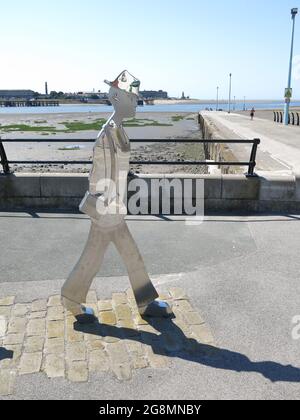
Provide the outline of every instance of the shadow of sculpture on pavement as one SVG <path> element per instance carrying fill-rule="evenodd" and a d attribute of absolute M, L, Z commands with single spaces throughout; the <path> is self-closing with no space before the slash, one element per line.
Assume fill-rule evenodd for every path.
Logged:
<path fill-rule="evenodd" d="M 7 359 L 13 359 L 13 355 L 14 355 L 13 351 L 5 349 L 4 347 L 0 347 L 0 361 Z"/>
<path fill-rule="evenodd" d="M 113 326 L 97 323 L 86 325 L 79 324 L 78 322 L 74 323 L 74 329 L 77 331 L 101 337 L 111 337 L 139 342 L 143 344 L 151 346 L 154 354 L 177 358 L 211 367 L 217 369 L 239 372 L 248 372 L 259 373 L 272 382 L 300 382 L 300 369 L 291 365 L 283 365 L 279 363 L 271 361 L 253 362 L 246 355 L 229 350 L 215 347 L 209 344 L 203 344 L 198 342 L 193 338 L 188 338 L 174 322 L 171 318 L 167 319 L 147 319 L 150 327 L 154 328 L 157 333 Z"/>

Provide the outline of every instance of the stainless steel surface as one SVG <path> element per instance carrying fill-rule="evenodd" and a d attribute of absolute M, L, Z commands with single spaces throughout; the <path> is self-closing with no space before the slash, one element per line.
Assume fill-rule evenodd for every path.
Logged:
<path fill-rule="evenodd" d="M 154 318 L 161 317 L 168 318 L 166 317 L 170 317 L 174 314 L 173 313 L 171 306 L 166 302 L 157 300 L 158 301 L 151 302 L 149 305 L 142 309 L 140 309 L 141 315 L 144 317 Z"/>
<path fill-rule="evenodd" d="M 123 118 L 131 118 L 135 116 L 138 97 L 139 81 L 125 71 L 110 85 L 109 98 L 114 107 L 114 113 L 101 130 L 95 142 L 92 168 L 89 180 L 89 189 L 80 206 L 80 210 L 89 216 L 91 220 L 91 226 L 89 236 L 83 252 L 78 262 L 69 276 L 62 289 L 62 296 L 70 301 L 80 304 L 86 301 L 86 297 L 92 282 L 100 268 L 106 251 L 110 243 L 114 244 L 125 263 L 138 307 L 143 309 L 153 302 L 158 296 L 146 270 L 142 257 L 124 219 L 126 214 L 126 207 L 127 175 L 129 170 L 130 150 L 130 141 L 122 125 Z M 77 316 L 83 314 L 78 314 L 78 305 L 64 305 Z M 160 303 L 154 304 L 156 311 Z"/>

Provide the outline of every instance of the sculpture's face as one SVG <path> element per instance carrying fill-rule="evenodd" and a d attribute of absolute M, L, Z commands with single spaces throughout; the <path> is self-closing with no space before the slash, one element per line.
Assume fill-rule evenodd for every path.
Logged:
<path fill-rule="evenodd" d="M 139 95 L 140 81 L 131 74 L 126 70 L 125 70 L 112 82 L 106 81 L 104 82 L 108 84 L 112 87 L 118 88 L 126 92 L 134 94 L 137 96 Z"/>
<path fill-rule="evenodd" d="M 120 89 L 111 86 L 109 93 L 109 99 L 113 106 L 116 112 L 123 118 L 133 118 L 135 115 L 138 102 L 138 98 L 135 94 L 129 93 Z"/>
<path fill-rule="evenodd" d="M 139 91 L 140 85 L 140 81 L 132 75 L 125 69 L 113 82 L 105 81 L 110 86 L 109 95 L 109 99 L 118 115 L 119 119 L 128 118 L 133 118 L 135 115 L 138 102 Z"/>

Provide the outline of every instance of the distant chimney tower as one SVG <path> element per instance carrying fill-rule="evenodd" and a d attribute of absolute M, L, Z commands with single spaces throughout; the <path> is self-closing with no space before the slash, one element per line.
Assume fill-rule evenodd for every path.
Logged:
<path fill-rule="evenodd" d="M 48 84 L 49 83 L 45 82 L 45 95 L 48 96 Z"/>

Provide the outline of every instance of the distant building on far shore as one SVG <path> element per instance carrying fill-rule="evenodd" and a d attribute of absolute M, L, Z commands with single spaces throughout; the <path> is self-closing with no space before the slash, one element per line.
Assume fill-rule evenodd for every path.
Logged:
<path fill-rule="evenodd" d="M 83 101 L 96 100 L 107 100 L 108 98 L 108 94 L 104 92 L 98 91 L 97 93 L 95 90 L 91 92 L 84 92 L 82 91 L 74 93 L 66 93 L 65 96 L 68 99 L 74 99 Z"/>
<path fill-rule="evenodd" d="M 143 90 L 145 91 L 141 91 L 140 94 L 141 95 L 143 99 L 168 99 L 168 92 L 166 92 L 161 90 L 157 91 L 149 91 Z"/>
<path fill-rule="evenodd" d="M 0 90 L 0 99 L 8 99 L 6 100 L 13 99 L 23 99 L 27 100 L 34 99 L 36 95 L 36 94 L 34 91 L 30 90 Z"/>

